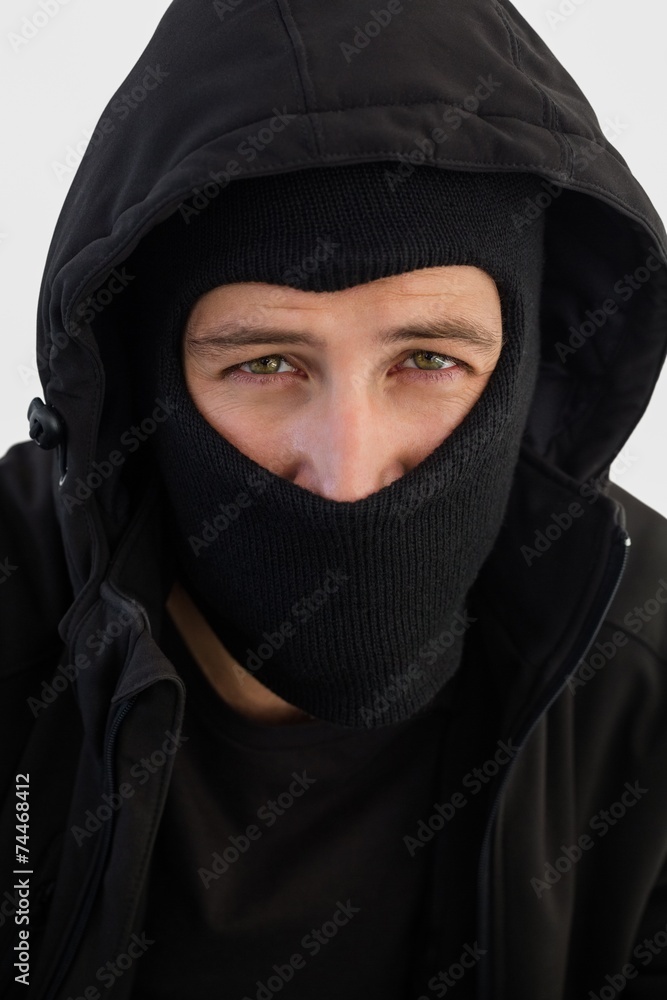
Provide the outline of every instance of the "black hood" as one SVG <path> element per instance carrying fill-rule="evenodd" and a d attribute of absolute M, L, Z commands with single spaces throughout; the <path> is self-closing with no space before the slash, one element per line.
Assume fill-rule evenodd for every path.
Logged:
<path fill-rule="evenodd" d="M 137 498 L 127 482 L 136 463 L 127 460 L 134 440 L 125 341 L 106 325 L 103 338 L 90 321 L 136 279 L 122 265 L 148 231 L 185 203 L 203 208 L 239 178 L 335 164 L 393 160 L 387 183 L 400 184 L 409 197 L 411 172 L 426 162 L 442 169 L 529 172 L 543 178 L 543 193 L 514 220 L 519 229 L 546 212 L 545 263 L 542 303 L 542 364 L 524 444 L 559 472 L 579 482 L 604 476 L 647 408 L 667 351 L 667 233 L 649 198 L 615 148 L 608 142 L 588 101 L 546 45 L 510 3 L 493 0 L 407 0 L 371 11 L 363 0 L 315 3 L 310 0 L 173 0 L 138 62 L 105 107 L 64 203 L 47 256 L 38 305 L 37 354 L 45 401 L 56 409 L 67 431 L 60 482 L 55 462 L 53 488 L 75 594 L 103 579 L 115 541 Z M 71 501 L 84 494 L 86 479 L 96 484 L 84 503 Z M 111 472 L 90 480 L 96 462 Z"/>

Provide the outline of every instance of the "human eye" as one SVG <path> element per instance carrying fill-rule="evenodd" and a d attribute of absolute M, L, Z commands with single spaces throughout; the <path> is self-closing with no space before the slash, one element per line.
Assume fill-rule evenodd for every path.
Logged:
<path fill-rule="evenodd" d="M 295 367 L 289 364 L 282 355 L 269 355 L 247 361 L 233 366 L 224 372 L 224 376 L 237 381 L 259 384 L 271 381 L 276 374 L 288 374 L 279 370 L 282 364 L 288 365 L 291 372 L 297 371 Z M 252 369 L 257 367 L 266 370 L 257 372 Z M 251 372 L 245 372 L 243 368 L 249 368 Z"/>
<path fill-rule="evenodd" d="M 410 352 L 401 364 L 393 368 L 391 372 L 399 372 L 412 381 L 425 379 L 438 380 L 459 378 L 466 373 L 473 373 L 472 365 L 447 355 L 421 350 Z M 299 370 L 278 353 L 257 358 L 237 364 L 220 373 L 220 377 L 236 382 L 257 385 L 283 383 L 283 378 L 277 379 L 276 375 L 285 376 L 295 374 Z M 405 365 L 405 361 L 413 361 L 411 365 Z"/>
<path fill-rule="evenodd" d="M 412 366 L 402 369 L 411 372 L 411 377 L 419 379 L 424 378 L 440 379 L 447 378 L 452 379 L 459 376 L 465 372 L 472 372 L 472 366 L 460 360 L 450 356 L 428 351 L 418 350 L 413 352 L 404 360 L 409 361 L 415 359 L 417 363 Z M 421 368 L 422 364 L 426 366 Z"/>

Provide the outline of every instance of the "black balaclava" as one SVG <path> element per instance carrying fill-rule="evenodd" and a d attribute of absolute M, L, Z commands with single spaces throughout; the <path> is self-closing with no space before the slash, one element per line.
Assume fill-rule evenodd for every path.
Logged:
<path fill-rule="evenodd" d="M 317 719 L 358 730 L 404 722 L 422 711 L 460 667 L 467 629 L 478 627 L 468 616 L 466 598 L 500 531 L 538 370 L 543 221 L 518 228 L 512 222 L 539 186 L 533 174 L 474 173 L 419 167 L 400 183 L 388 184 L 385 172 L 396 165 L 375 162 L 295 171 L 233 182 L 202 209 L 189 202 L 145 236 L 132 263 L 140 292 L 136 331 L 138 406 L 167 398 L 174 410 L 151 441 L 164 487 L 177 576 L 233 658 L 275 693 Z M 480 399 L 453 432 L 420 463 L 393 483 L 356 502 L 327 499 L 263 468 L 221 436 L 198 411 L 185 385 L 181 354 L 183 327 L 196 300 L 208 290 L 232 282 L 257 281 L 315 291 L 333 291 L 411 270 L 453 264 L 480 266 L 495 280 L 500 292 L 505 342 L 497 365 Z"/>

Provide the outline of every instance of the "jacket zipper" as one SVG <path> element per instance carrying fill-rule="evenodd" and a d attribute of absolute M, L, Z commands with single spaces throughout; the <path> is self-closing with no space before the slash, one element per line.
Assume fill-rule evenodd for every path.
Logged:
<path fill-rule="evenodd" d="M 101 846 L 95 858 L 94 865 L 90 878 L 90 884 L 75 924 L 65 945 L 62 956 L 53 976 L 44 1000 L 57 1000 L 56 993 L 59 988 L 79 945 L 82 934 L 89 917 L 99 880 L 104 868 L 110 846 L 113 822 L 109 821 L 105 825 Z M 121 725 L 137 698 L 136 694 L 120 706 L 110 727 L 104 758 L 105 787 L 109 794 L 113 793 L 114 783 L 113 757 L 117 735 Z"/>
<path fill-rule="evenodd" d="M 477 885 L 477 894 L 479 911 L 478 924 L 478 939 L 480 950 L 486 950 L 486 960 L 479 965 L 478 973 L 477 1000 L 494 1000 L 494 985 L 491 981 L 490 902 L 490 887 L 488 883 L 490 865 L 489 856 L 492 833 L 495 819 L 502 793 L 511 776 L 512 769 L 534 728 L 561 692 L 572 669 L 577 667 L 586 654 L 602 624 L 617 592 L 624 574 L 631 540 L 626 532 L 623 537 L 622 557 L 619 568 L 617 551 L 612 551 L 605 572 L 609 577 L 616 568 L 613 588 L 609 594 L 603 611 L 599 614 L 594 629 L 583 628 L 581 634 L 588 637 L 578 643 L 579 648 L 569 656 L 551 685 L 551 693 L 541 708 L 537 709 L 525 725 L 521 736 L 517 738 L 517 751 L 507 768 L 497 789 L 489 815 L 480 854 L 480 864 Z"/>

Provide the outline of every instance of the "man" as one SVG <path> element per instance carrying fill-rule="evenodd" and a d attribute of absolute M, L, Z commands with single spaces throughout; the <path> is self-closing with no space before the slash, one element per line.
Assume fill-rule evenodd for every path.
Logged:
<path fill-rule="evenodd" d="M 2 913 L 2 995 L 37 997 L 406 997 L 545 998 L 662 996 L 667 984 L 665 630 L 667 526 L 661 517 L 609 481 L 607 472 L 647 405 L 665 357 L 667 236 L 652 204 L 608 141 L 576 85 L 511 5 L 485 1 L 365 9 L 358 3 L 218 9 L 176 0 L 123 88 L 159 78 L 153 94 L 86 158 L 67 197 L 46 264 L 37 326 L 44 395 L 30 406 L 30 441 L 12 447 L 0 464 L 6 579 L 2 591 L 3 857 L 9 859 Z"/>

